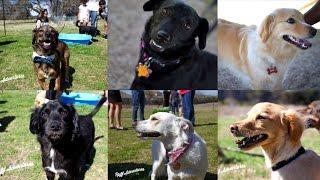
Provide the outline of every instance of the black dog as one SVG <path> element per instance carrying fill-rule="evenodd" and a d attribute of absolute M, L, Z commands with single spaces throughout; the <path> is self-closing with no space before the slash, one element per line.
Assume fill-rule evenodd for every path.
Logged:
<path fill-rule="evenodd" d="M 209 26 L 207 20 L 198 16 L 195 10 L 181 1 L 175 0 L 150 0 L 143 5 L 144 11 L 153 11 L 153 14 L 146 24 L 141 43 L 140 59 L 136 68 L 136 75 L 131 87 L 133 89 L 216 89 L 217 85 L 217 57 L 210 53 L 201 50 L 206 47 L 206 38 Z M 195 45 L 195 38 L 198 37 L 199 43 L 199 49 Z"/>
<path fill-rule="evenodd" d="M 42 164 L 48 180 L 54 180 L 56 173 L 60 178 L 69 179 L 83 179 L 85 171 L 85 164 L 90 162 L 92 159 L 91 155 L 94 149 L 93 147 L 95 135 L 95 130 L 92 118 L 99 110 L 106 100 L 104 95 L 98 104 L 91 113 L 85 116 L 78 116 L 75 109 L 72 105 L 64 105 L 57 101 L 50 101 L 41 108 L 35 108 L 31 116 L 30 127 L 30 133 L 37 134 L 37 138 L 41 146 L 42 158 Z"/>
<path fill-rule="evenodd" d="M 77 20 L 76 25 L 79 29 L 79 34 L 85 34 L 93 36 L 91 37 L 96 37 L 96 36 L 101 34 L 101 32 L 95 27 L 87 26 L 83 26 L 79 25 L 79 20 L 78 22 Z"/>

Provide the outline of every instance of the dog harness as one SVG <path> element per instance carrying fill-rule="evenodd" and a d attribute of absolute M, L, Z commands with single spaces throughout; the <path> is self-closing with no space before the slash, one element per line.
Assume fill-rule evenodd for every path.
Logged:
<path fill-rule="evenodd" d="M 275 66 L 270 66 L 267 70 L 268 75 L 270 75 L 274 73 L 276 74 L 278 71 L 277 72 L 277 67 Z"/>
<path fill-rule="evenodd" d="M 34 63 L 43 63 L 51 65 L 53 65 L 53 64 L 55 60 L 55 54 L 48 56 L 46 56 L 40 55 L 35 52 L 33 52 L 32 58 Z"/>
<path fill-rule="evenodd" d="M 276 165 L 272 166 L 272 171 L 275 171 L 285 166 L 296 159 L 301 155 L 305 153 L 305 149 L 301 146 L 295 155 L 288 159 L 283 161 L 278 162 Z"/>
<path fill-rule="evenodd" d="M 145 43 L 141 38 L 140 48 L 142 52 L 142 61 L 139 62 L 136 68 L 138 78 L 139 77 L 144 77 L 148 78 L 149 77 L 151 73 L 160 72 L 164 73 L 169 72 L 176 68 L 178 65 L 182 64 L 183 60 L 180 58 L 174 60 L 166 61 L 156 58 L 150 56 L 146 49 L 146 47 Z"/>
<path fill-rule="evenodd" d="M 178 161 L 177 163 L 177 161 L 180 157 L 184 155 L 191 145 L 193 143 L 194 139 L 194 134 L 191 135 L 193 136 L 189 136 L 188 141 L 188 142 L 183 144 L 183 146 L 178 148 L 175 150 L 174 150 L 167 152 L 167 156 L 169 160 L 169 165 L 173 165 L 171 166 L 176 170 L 180 169 L 181 165 Z"/>

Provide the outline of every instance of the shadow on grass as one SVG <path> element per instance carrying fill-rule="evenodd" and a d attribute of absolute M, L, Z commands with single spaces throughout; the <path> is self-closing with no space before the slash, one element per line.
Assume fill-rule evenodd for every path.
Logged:
<path fill-rule="evenodd" d="M 0 46 L 6 45 L 17 42 L 16 40 L 12 41 L 2 41 L 0 42 Z"/>
<path fill-rule="evenodd" d="M 8 102 L 7 101 L 0 100 L 0 104 L 4 104 Z"/>
<path fill-rule="evenodd" d="M 108 179 L 126 179 L 131 180 L 142 179 L 140 180 L 146 179 L 146 180 L 150 179 L 148 176 L 148 175 L 152 168 L 152 166 L 150 165 L 145 164 L 141 163 L 110 163 L 112 164 L 108 164 L 108 175 L 109 175 Z M 135 171 L 134 173 L 129 173 L 132 172 Z M 122 178 L 121 176 L 122 174 Z"/>
<path fill-rule="evenodd" d="M 205 124 L 196 124 L 196 127 L 205 126 L 217 125 L 217 123 L 209 123 Z"/>
<path fill-rule="evenodd" d="M 0 114 L 7 113 L 9 111 L 0 111 Z"/>
<path fill-rule="evenodd" d="M 14 116 L 6 116 L 2 118 L 0 118 L 0 133 L 5 131 L 7 127 L 16 117 Z"/>
<path fill-rule="evenodd" d="M 205 178 L 205 180 L 217 180 L 218 178 L 217 174 L 207 172 Z"/>

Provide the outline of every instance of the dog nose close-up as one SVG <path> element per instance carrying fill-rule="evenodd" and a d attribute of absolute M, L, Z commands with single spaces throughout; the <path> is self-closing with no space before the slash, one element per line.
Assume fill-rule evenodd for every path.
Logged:
<path fill-rule="evenodd" d="M 50 37 L 50 33 L 49 32 L 45 32 L 45 37 Z"/>
<path fill-rule="evenodd" d="M 317 29 L 316 29 L 312 27 L 311 26 L 309 31 L 312 36 L 312 37 L 316 36 L 317 32 Z"/>
<path fill-rule="evenodd" d="M 50 130 L 56 131 L 60 129 L 60 125 L 57 123 L 53 123 L 54 124 L 51 124 L 50 128 L 52 129 Z"/>
<path fill-rule="evenodd" d="M 161 30 L 159 32 L 158 30 L 157 36 L 158 40 L 164 41 L 165 42 L 169 42 L 171 39 L 170 35 L 166 32 Z"/>
<path fill-rule="evenodd" d="M 238 126 L 236 125 L 230 125 L 230 132 L 234 134 L 238 132 Z"/>

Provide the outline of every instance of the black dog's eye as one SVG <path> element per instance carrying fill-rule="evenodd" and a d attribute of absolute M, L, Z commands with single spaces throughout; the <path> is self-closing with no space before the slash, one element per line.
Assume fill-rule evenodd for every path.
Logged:
<path fill-rule="evenodd" d="M 44 109 L 42 113 L 42 115 L 45 119 L 46 118 L 49 116 L 50 113 L 50 110 L 48 109 Z"/>
<path fill-rule="evenodd" d="M 66 116 L 68 115 L 68 113 L 65 109 L 61 108 L 59 108 L 58 111 L 61 115 Z"/>
<path fill-rule="evenodd" d="M 290 18 L 286 21 L 290 24 L 294 24 L 295 23 L 295 19 L 294 18 Z"/>
<path fill-rule="evenodd" d="M 183 25 L 185 29 L 190 30 L 192 27 L 191 23 L 188 21 L 183 24 Z"/>
<path fill-rule="evenodd" d="M 164 8 L 161 10 L 161 14 L 165 16 L 169 16 L 170 15 L 170 11 L 166 8 Z"/>

